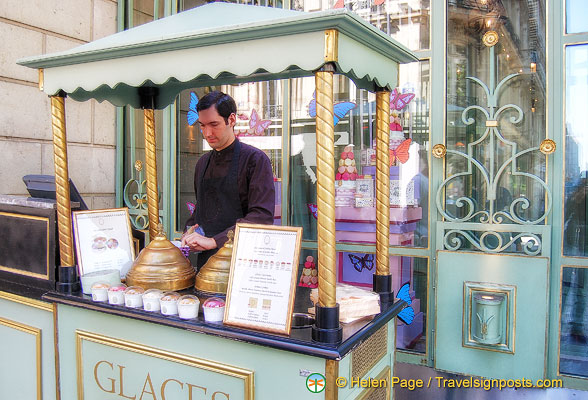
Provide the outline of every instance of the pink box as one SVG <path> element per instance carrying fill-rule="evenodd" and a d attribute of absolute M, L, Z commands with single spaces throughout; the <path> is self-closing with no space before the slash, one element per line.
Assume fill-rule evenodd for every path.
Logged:
<path fill-rule="evenodd" d="M 359 243 L 367 243 L 374 244 L 376 241 L 376 233 L 368 232 L 337 231 L 336 232 L 336 241 L 344 242 Z M 390 234 L 389 240 L 389 244 L 393 246 L 397 246 L 408 245 L 407 243 L 412 243 L 414 236 L 414 232 L 409 232 L 405 233 L 395 234 Z"/>
<path fill-rule="evenodd" d="M 376 212 L 375 208 L 335 207 L 335 217 L 338 222 L 354 222 L 375 223 L 376 219 Z M 390 223 L 399 223 L 416 222 L 422 219 L 422 207 L 390 207 Z"/>

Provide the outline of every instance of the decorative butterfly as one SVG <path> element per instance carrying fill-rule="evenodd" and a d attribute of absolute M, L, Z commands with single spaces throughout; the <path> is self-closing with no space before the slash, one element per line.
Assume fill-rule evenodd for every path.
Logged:
<path fill-rule="evenodd" d="M 410 282 L 407 282 L 400 288 L 398 292 L 396 297 L 401 300 L 405 301 L 409 305 L 401 311 L 398 315 L 398 318 L 407 325 L 411 324 L 414 319 L 415 314 L 413 309 L 410 305 L 411 305 L 412 301 L 410 297 Z"/>
<path fill-rule="evenodd" d="M 263 134 L 264 130 L 268 128 L 272 121 L 268 120 L 262 120 L 258 115 L 255 109 L 253 109 L 251 115 L 251 117 L 249 123 L 250 129 L 254 130 L 253 131 L 253 134 L 258 135 L 258 136 Z"/>
<path fill-rule="evenodd" d="M 403 131 L 403 130 L 400 119 L 397 114 L 396 115 L 392 115 L 391 121 L 392 121 L 389 125 L 391 131 Z"/>
<path fill-rule="evenodd" d="M 390 94 L 390 108 L 393 110 L 402 110 L 408 103 L 414 99 L 415 95 L 414 93 L 399 93 L 396 87 Z"/>
<path fill-rule="evenodd" d="M 308 203 L 307 205 L 310 211 L 316 220 L 317 218 L 318 220 L 318 208 L 316 204 L 312 204 Z"/>
<path fill-rule="evenodd" d="M 348 112 L 356 107 L 356 104 L 352 102 L 340 102 L 334 104 L 334 125 L 336 125 Z M 312 117 L 316 117 L 316 92 L 313 93 L 313 98 L 308 105 L 309 109 L 309 115 Z"/>
<path fill-rule="evenodd" d="M 339 9 L 344 7 L 344 0 L 336 0 L 338 1 L 334 4 L 333 9 Z"/>
<path fill-rule="evenodd" d="M 389 149 L 390 157 L 389 159 L 390 165 L 394 165 L 397 159 L 402 164 L 407 162 L 409 158 L 409 148 L 411 144 L 412 139 L 406 139 L 399 145 L 394 149 Z"/>
<path fill-rule="evenodd" d="M 190 92 L 190 99 L 189 110 L 187 115 L 187 119 L 190 126 L 194 124 L 198 119 L 199 118 L 197 110 L 197 105 L 199 100 L 197 96 L 194 92 Z"/>
<path fill-rule="evenodd" d="M 190 202 L 186 202 L 186 204 L 190 213 L 191 216 L 194 212 L 195 210 L 195 206 L 196 207 L 194 203 Z"/>
<path fill-rule="evenodd" d="M 375 5 L 380 5 L 384 3 L 386 1 L 384 0 L 376 0 L 372 3 Z"/>
<path fill-rule="evenodd" d="M 357 256 L 352 254 L 348 254 L 349 258 L 352 262 L 353 266 L 358 272 L 362 272 L 365 268 L 366 270 L 371 271 L 375 265 L 374 260 L 374 254 L 366 254 L 362 257 Z"/>
<path fill-rule="evenodd" d="M 245 131 L 239 131 L 237 136 L 261 136 L 271 123 L 271 120 L 262 120 L 259 116 L 255 109 L 253 109 L 249 121 L 249 129 Z"/>

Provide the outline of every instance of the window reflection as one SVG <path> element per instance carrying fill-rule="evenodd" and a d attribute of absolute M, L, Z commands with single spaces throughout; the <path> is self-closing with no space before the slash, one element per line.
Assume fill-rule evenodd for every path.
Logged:
<path fill-rule="evenodd" d="M 573 33 L 588 32 L 588 9 L 585 0 L 566 0 L 566 33 Z"/>
<path fill-rule="evenodd" d="M 373 25 L 412 50 L 425 50 L 430 48 L 430 0 L 309 0 L 293 0 L 291 9 L 308 12 L 331 9 L 346 8 L 354 12 Z"/>
<path fill-rule="evenodd" d="M 471 199 L 476 211 L 487 211 L 491 213 L 507 211 L 525 221 L 535 221 L 545 213 L 545 190 L 539 182 L 529 176 L 518 176 L 512 172 L 525 172 L 545 181 L 545 156 L 538 152 L 529 153 L 516 159 L 516 168 L 512 171 L 509 160 L 514 149 L 512 145 L 493 135 L 486 124 L 486 116 L 478 110 L 472 108 L 464 115 L 464 111 L 471 106 L 480 106 L 487 110 L 491 109 L 485 88 L 467 77 L 477 78 L 492 92 L 502 80 L 511 74 L 519 74 L 500 87 L 494 110 L 509 104 L 519 106 L 523 114 L 522 120 L 516 124 L 511 117 L 519 117 L 516 109 L 504 112 L 498 118 L 497 129 L 501 137 L 516 144 L 518 151 L 538 146 L 545 137 L 545 53 L 544 12 L 542 2 L 537 1 L 521 2 L 512 0 L 499 2 L 449 2 L 448 12 L 447 75 L 447 131 L 446 140 L 448 148 L 466 154 L 471 143 L 472 157 L 480 162 L 486 170 L 489 178 L 498 180 L 493 194 L 485 183 L 484 175 L 475 168 L 473 173 L 457 177 L 449 182 L 446 188 L 446 211 L 453 218 L 464 218 L 470 209 L 458 199 L 465 197 Z M 467 171 L 468 163 L 465 157 L 448 154 L 446 177 Z M 498 42 L 493 48 L 483 45 L 483 36 L 491 31 L 497 32 Z M 520 199 L 529 200 L 529 208 L 521 207 Z M 514 243 L 512 251 L 520 247 L 520 243 Z M 476 121 L 471 124 L 465 123 L 470 117 Z M 504 163 L 508 163 L 508 168 L 499 170 Z M 478 142 L 489 131 L 488 137 Z M 510 209 L 514 203 L 514 212 Z"/>
<path fill-rule="evenodd" d="M 588 376 L 588 268 L 584 267 L 564 267 L 562 277 L 561 322 L 560 355 L 560 373 L 583 376 Z"/>
<path fill-rule="evenodd" d="M 281 224 L 281 182 L 282 160 L 282 81 L 270 81 L 235 85 L 223 85 L 216 88 L 201 88 L 185 90 L 180 94 L 178 106 L 178 183 L 177 204 L 178 216 L 176 227 L 180 232 L 191 213 L 188 203 L 195 203 L 194 186 L 194 169 L 197 161 L 204 153 L 211 150 L 201 134 L 198 121 L 191 125 L 188 121 L 191 93 L 195 93 L 200 98 L 213 89 L 220 90 L 232 96 L 235 100 L 237 107 L 237 123 L 235 127 L 235 133 L 241 141 L 263 150 L 271 160 L 274 177 L 274 184 L 276 189 L 275 214 L 275 224 Z"/>
<path fill-rule="evenodd" d="M 586 235 L 586 227 L 587 221 L 586 214 L 588 203 L 586 195 L 588 191 L 588 145 L 586 141 L 588 137 L 588 129 L 585 122 L 585 115 L 588 108 L 588 45 L 578 45 L 566 47 L 566 99 L 565 108 L 566 128 L 565 169 L 566 173 L 564 215 L 564 254 L 572 256 L 588 256 L 588 246 Z"/>
<path fill-rule="evenodd" d="M 428 164 L 426 148 L 429 140 L 428 119 L 429 67 L 428 61 L 401 66 L 400 72 L 402 85 L 391 94 L 390 147 L 391 160 L 390 177 L 390 244 L 394 246 L 411 246 L 426 247 L 428 243 Z M 352 81 L 342 76 L 334 76 L 334 93 L 335 113 L 340 115 L 335 126 L 335 161 L 336 167 L 335 190 L 336 241 L 343 243 L 375 244 L 375 94 L 356 88 Z M 315 120 L 313 116 L 315 78 L 300 78 L 292 80 L 291 107 L 291 156 L 290 169 L 291 199 L 290 203 L 291 225 L 304 227 L 304 240 L 316 240 L 316 147 Z"/>

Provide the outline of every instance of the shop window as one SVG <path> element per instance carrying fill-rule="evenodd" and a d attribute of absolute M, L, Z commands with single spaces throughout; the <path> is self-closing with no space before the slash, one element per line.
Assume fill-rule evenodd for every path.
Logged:
<path fill-rule="evenodd" d="M 565 128 L 565 190 L 563 238 L 563 255 L 588 257 L 588 241 L 586 235 L 588 202 L 587 198 L 588 190 L 588 131 L 584 119 L 588 105 L 588 44 L 569 46 L 566 49 Z"/>
<path fill-rule="evenodd" d="M 526 149 L 538 147 L 546 136 L 546 122 L 545 96 L 546 92 L 545 33 L 545 12 L 543 2 L 537 1 L 521 2 L 513 0 L 498 2 L 449 2 L 447 33 L 447 72 L 446 145 L 453 153 L 446 153 L 446 178 L 454 176 L 444 187 L 445 218 L 452 221 L 490 223 L 542 223 L 546 212 L 546 157 L 538 151 L 522 153 Z M 526 237 L 515 239 L 513 235 L 504 235 L 502 243 L 512 243 L 507 251 L 518 252 L 525 244 Z M 480 163 L 481 168 L 472 167 L 471 159 Z M 493 115 L 483 114 L 489 109 Z"/>
<path fill-rule="evenodd" d="M 402 66 L 400 72 L 402 85 L 391 93 L 390 148 L 391 159 L 390 176 L 390 244 L 394 246 L 426 247 L 428 243 L 428 164 L 426 147 L 429 140 L 428 100 L 429 88 L 429 63 L 424 61 Z M 375 94 L 356 88 L 353 82 L 342 76 L 336 76 L 334 82 L 335 113 L 337 122 L 335 126 L 335 198 L 337 241 L 343 243 L 375 244 Z M 304 227 L 304 240 L 316 240 L 316 143 L 314 108 L 314 93 L 315 83 L 313 78 L 292 79 L 291 110 L 290 212 L 292 225 Z"/>
<path fill-rule="evenodd" d="M 588 267 L 564 267 L 562 272 L 561 301 L 560 355 L 559 366 L 559 372 L 564 374 L 588 377 Z"/>
<path fill-rule="evenodd" d="M 584 0 L 566 0 L 566 33 L 573 33 L 588 32 L 588 10 L 586 4 Z"/>
<path fill-rule="evenodd" d="M 422 0 L 405 1 L 399 0 L 293 0 L 291 9 L 308 12 L 332 9 L 347 8 L 413 51 L 430 49 L 430 0 Z"/>
<path fill-rule="evenodd" d="M 194 104 L 193 96 L 199 99 L 213 89 L 220 90 L 232 96 L 237 104 L 237 124 L 234 131 L 239 139 L 264 151 L 271 160 L 276 192 L 275 209 L 275 224 L 281 224 L 281 182 L 282 160 L 282 81 L 270 81 L 268 82 L 248 83 L 237 85 L 224 85 L 217 88 L 201 88 L 184 90 L 179 97 L 178 105 L 177 186 L 177 201 L 178 219 L 176 223 L 176 229 L 182 231 L 185 223 L 192 212 L 192 206 L 195 202 L 194 185 L 194 170 L 197 160 L 210 148 L 201 134 L 198 122 L 190 118 L 191 110 L 191 103 Z"/>

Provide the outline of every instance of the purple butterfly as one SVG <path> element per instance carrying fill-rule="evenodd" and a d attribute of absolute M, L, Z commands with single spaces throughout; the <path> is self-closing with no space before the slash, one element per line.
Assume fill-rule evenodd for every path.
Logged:
<path fill-rule="evenodd" d="M 318 220 L 318 208 L 316 204 L 312 204 L 308 203 L 307 205 L 310 211 L 316 220 L 317 218 Z"/>
<path fill-rule="evenodd" d="M 354 267 L 358 272 L 362 272 L 364 268 L 371 271 L 375 265 L 374 260 L 374 254 L 366 254 L 362 257 L 357 256 L 352 254 L 348 254 L 349 257 Z"/>
<path fill-rule="evenodd" d="M 190 202 L 186 202 L 186 204 L 190 213 L 191 216 L 194 212 L 195 210 L 195 206 L 196 207 L 194 203 Z"/>

